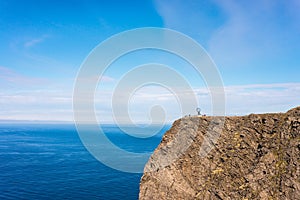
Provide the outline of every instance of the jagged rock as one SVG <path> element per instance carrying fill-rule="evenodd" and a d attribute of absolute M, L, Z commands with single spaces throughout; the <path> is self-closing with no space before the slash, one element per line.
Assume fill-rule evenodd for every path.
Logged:
<path fill-rule="evenodd" d="M 205 116 L 186 117 L 175 121 L 171 129 L 166 132 L 160 144 L 151 157 L 145 167 L 144 174 L 141 180 L 139 200 L 155 199 L 159 200 L 170 199 L 250 199 L 300 199 L 300 106 L 285 113 L 269 114 L 255 114 L 239 117 L 228 117 L 221 119 Z M 201 152 L 205 152 L 204 157 Z"/>

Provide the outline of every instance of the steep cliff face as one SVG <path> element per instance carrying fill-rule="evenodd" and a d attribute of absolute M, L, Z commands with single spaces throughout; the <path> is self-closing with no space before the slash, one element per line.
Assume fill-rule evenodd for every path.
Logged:
<path fill-rule="evenodd" d="M 157 199 L 161 200 L 166 199 L 250 199 L 300 199 L 300 106 L 285 113 L 271 114 L 252 114 L 247 116 L 237 117 L 226 117 L 221 128 L 214 131 L 221 133 L 216 143 L 211 142 L 210 144 L 213 148 L 203 157 L 200 153 L 203 146 L 207 132 L 212 123 L 213 117 L 187 117 L 175 121 L 171 129 L 165 133 L 161 143 L 151 157 L 145 167 L 144 174 L 141 180 L 139 200 Z"/>

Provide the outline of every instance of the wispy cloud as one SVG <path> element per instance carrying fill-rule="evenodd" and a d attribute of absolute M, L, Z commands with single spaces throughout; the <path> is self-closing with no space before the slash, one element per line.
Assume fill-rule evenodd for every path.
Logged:
<path fill-rule="evenodd" d="M 51 120 L 72 121 L 72 97 L 71 93 L 63 90 L 59 91 L 55 90 L 22 90 L 20 87 L 19 91 L 8 91 L 4 93 L 0 93 L 0 104 L 1 110 L 0 115 L 0 119 L 13 120 Z"/>
<path fill-rule="evenodd" d="M 260 84 L 246 85 L 226 86 L 224 89 L 226 97 L 226 115 L 243 115 L 253 113 L 276 112 L 284 112 L 293 107 L 299 106 L 300 98 L 300 83 L 283 83 L 279 84 Z M 72 102 L 72 96 L 71 91 L 43 90 L 16 92 L 10 92 L 0 93 L 0 106 L 1 108 L 0 119 L 45 120 L 64 120 L 69 121 L 73 119 Z M 137 122 L 148 122 L 151 118 L 151 110 L 153 106 L 161 106 L 165 112 L 167 121 L 171 121 L 182 116 L 180 104 L 177 97 L 172 93 L 164 88 L 158 87 L 148 87 L 142 88 L 134 93 L 130 99 L 126 100 L 118 98 L 113 100 L 120 106 L 128 106 L 128 111 L 132 119 Z M 114 90 L 98 90 L 95 95 L 95 106 L 97 115 L 102 122 L 113 123 L 112 101 Z M 208 114 L 212 113 L 211 97 L 208 89 L 204 87 L 202 88 L 196 88 L 193 90 L 198 99 L 199 105 L 204 113 Z M 190 114 L 196 114 L 195 108 L 190 108 Z M 182 90 L 182 94 L 186 94 L 187 91 Z M 85 97 L 81 101 L 85 103 Z M 129 91 L 123 91 L 125 94 Z"/>
<path fill-rule="evenodd" d="M 94 75 L 96 76 L 81 77 L 76 79 L 78 80 L 86 82 L 90 82 L 91 81 L 93 82 L 99 79 L 99 76 L 98 76 Z M 108 82 L 114 82 L 115 80 L 113 77 L 104 75 L 105 76 L 101 76 L 101 79 L 99 81 L 103 83 L 103 82 L 107 83 Z"/>
<path fill-rule="evenodd" d="M 277 112 L 283 112 L 289 109 L 300 105 L 300 83 L 281 83 L 279 84 L 257 84 L 249 85 L 231 86 L 225 87 L 227 108 L 227 113 L 230 115 L 242 115 L 252 113 Z"/>
<path fill-rule="evenodd" d="M 45 79 L 39 78 L 29 77 L 21 74 L 7 67 L 0 66 L 0 82 L 2 85 L 3 86 L 7 84 L 15 84 L 21 86 L 38 84 L 39 83 L 45 83 L 46 81 Z"/>
<path fill-rule="evenodd" d="M 295 6 L 295 2 L 291 1 L 272 1 L 268 0 L 260 1 L 231 1 L 233 0 L 224 1 L 218 0 L 217 2 L 227 15 L 228 18 L 226 22 L 214 32 L 209 42 L 209 51 L 217 63 L 227 67 L 240 67 L 249 66 L 254 67 L 260 63 L 263 63 L 269 67 L 275 62 L 280 62 L 282 58 L 294 57 L 292 49 L 300 49 L 296 46 L 300 41 L 298 38 L 299 33 L 296 29 L 296 24 L 300 25 L 299 20 L 295 18 L 295 14 L 290 8 Z"/>
<path fill-rule="evenodd" d="M 281 83 L 277 84 L 259 84 L 243 85 L 225 86 L 224 90 L 226 98 L 225 105 L 226 103 L 226 115 L 244 115 L 252 113 L 279 112 L 284 112 L 293 107 L 299 106 L 300 98 L 300 83 Z M 115 99 L 118 105 L 124 106 L 126 103 L 131 114 L 131 118 L 137 121 L 143 120 L 145 121 L 149 120 L 150 113 L 153 106 L 158 105 L 164 109 L 166 113 L 167 121 L 171 121 L 182 116 L 180 104 L 188 102 L 180 102 L 174 94 L 162 87 L 146 87 L 135 92 L 128 101 L 121 98 Z M 114 91 L 96 93 L 96 107 L 101 115 L 102 119 L 112 120 L 111 115 L 112 117 L 111 103 Z M 204 113 L 211 115 L 213 106 L 212 104 L 210 91 L 205 87 L 201 87 L 193 90 L 197 97 L 199 105 Z M 190 114 L 195 114 L 196 112 L 194 107 L 190 109 Z M 188 92 L 182 89 L 181 95 Z M 129 91 L 124 91 L 122 92 L 126 93 Z M 119 94 L 120 97 L 123 94 Z M 190 100 L 186 99 L 184 100 L 188 101 Z"/>
<path fill-rule="evenodd" d="M 154 0 L 156 9 L 160 16 L 162 17 L 165 27 L 177 30 L 182 32 L 200 41 L 202 45 L 206 45 L 208 39 L 213 32 L 223 23 L 222 14 L 223 14 L 219 8 L 214 1 L 195 1 L 175 0 L 171 1 L 165 0 Z M 213 14 L 214 17 L 212 17 L 212 12 Z"/>
<path fill-rule="evenodd" d="M 300 49 L 299 45 L 300 41 L 300 16 L 299 12 L 300 6 L 299 1 L 295 0 L 289 1 L 256 0 L 250 1 L 221 0 L 201 1 L 189 1 L 177 0 L 172 2 L 164 0 L 156 0 L 156 8 L 163 19 L 166 27 L 178 30 L 191 36 L 205 46 L 217 65 L 225 68 L 258 67 L 271 68 L 275 63 L 281 67 L 285 67 L 287 61 L 299 56 Z M 289 62 L 295 63 L 295 60 Z"/>
<path fill-rule="evenodd" d="M 49 39 L 49 35 L 42 35 L 42 36 L 35 38 L 29 40 L 24 43 L 24 47 L 29 48 L 34 46 L 45 41 L 48 37 Z"/>

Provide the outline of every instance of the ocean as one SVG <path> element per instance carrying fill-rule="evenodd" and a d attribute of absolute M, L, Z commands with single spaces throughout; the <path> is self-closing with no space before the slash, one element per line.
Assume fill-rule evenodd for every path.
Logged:
<path fill-rule="evenodd" d="M 79 138 L 74 125 L 68 124 L 64 125 L 60 124 L 0 124 L 0 199 L 106 199 L 116 199 L 131 200 L 138 199 L 139 184 L 142 173 L 129 173 L 123 172 L 107 167 L 93 157 L 86 149 Z M 144 139 L 131 137 L 123 133 L 117 126 L 111 125 L 105 125 L 102 130 L 112 142 L 124 149 L 129 149 L 135 152 L 153 151 L 157 146 L 161 140 L 163 133 L 171 127 L 169 126 L 164 126 L 160 133 L 150 138 Z"/>

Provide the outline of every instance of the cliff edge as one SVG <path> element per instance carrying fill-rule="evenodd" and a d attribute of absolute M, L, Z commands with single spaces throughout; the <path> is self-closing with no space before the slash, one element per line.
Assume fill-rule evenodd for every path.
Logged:
<path fill-rule="evenodd" d="M 165 133 L 161 142 L 147 163 L 140 184 L 139 200 L 153 199 L 162 200 L 168 199 L 172 200 L 177 199 L 279 199 L 300 199 L 300 106 L 285 113 L 263 114 L 254 114 L 238 117 L 225 117 L 221 128 L 214 129 L 214 123 L 218 123 L 214 117 L 203 116 L 185 117 L 174 122 L 171 129 Z M 210 148 L 205 156 L 200 156 L 209 130 L 213 130 L 217 137 L 217 142 L 208 142 Z"/>

